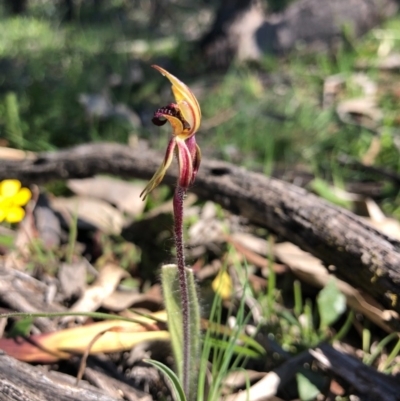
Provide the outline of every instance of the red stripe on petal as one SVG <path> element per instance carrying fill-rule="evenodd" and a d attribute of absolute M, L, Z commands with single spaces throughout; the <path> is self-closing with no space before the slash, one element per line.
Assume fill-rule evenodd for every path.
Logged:
<path fill-rule="evenodd" d="M 178 185 L 186 190 L 192 182 L 193 173 L 192 158 L 189 150 L 185 142 L 179 138 L 176 138 L 177 150 L 177 155 L 179 167 Z"/>

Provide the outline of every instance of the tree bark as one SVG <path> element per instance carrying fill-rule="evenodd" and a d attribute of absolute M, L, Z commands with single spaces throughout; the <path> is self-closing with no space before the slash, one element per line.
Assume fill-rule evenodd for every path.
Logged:
<path fill-rule="evenodd" d="M 82 383 L 78 386 L 70 382 L 76 379 L 60 373 L 51 373 L 44 370 L 19 361 L 6 355 L 0 351 L 0 401 L 51 401 L 55 400 L 62 401 L 116 401 L 118 400 L 103 394 L 96 388 L 88 385 L 82 387 Z"/>
<path fill-rule="evenodd" d="M 266 228 L 283 237 L 319 258 L 327 265 L 334 265 L 338 276 L 354 286 L 364 290 L 388 308 L 400 313 L 400 303 L 397 298 L 400 293 L 400 242 L 381 233 L 350 212 L 333 205 L 305 190 L 283 181 L 252 172 L 225 162 L 204 159 L 194 185 L 191 190 L 202 198 L 215 201 L 232 212 L 248 218 L 250 222 Z M 19 161 L 3 160 L 0 165 L 0 179 L 15 178 L 27 183 L 43 183 L 56 179 L 83 178 L 103 173 L 118 175 L 124 177 L 148 179 L 153 175 L 162 159 L 161 155 L 151 150 L 133 149 L 117 144 L 91 144 L 60 151 L 38 154 L 36 158 Z M 177 179 L 176 168 L 167 171 L 165 179 L 166 184 L 174 185 Z M 388 322 L 399 328 L 399 321 Z"/>
<path fill-rule="evenodd" d="M 398 0 L 297 0 L 286 8 L 284 12 L 277 14 L 268 14 L 264 12 L 260 0 L 237 0 L 233 2 L 222 2 L 217 12 L 213 25 L 200 41 L 199 46 L 206 62 L 210 64 L 225 67 L 235 59 L 244 60 L 259 60 L 265 53 L 285 53 L 301 45 L 306 45 L 307 49 L 316 51 L 333 49 L 343 40 L 346 32 L 351 38 L 361 36 L 398 11 Z"/>
<path fill-rule="evenodd" d="M 199 44 L 200 50 L 203 55 L 206 63 L 222 67 L 229 65 L 235 59 L 257 58 L 261 55 L 257 44 L 254 39 L 254 33 L 263 23 L 265 19 L 264 13 L 260 0 L 238 0 L 234 1 L 222 1 L 216 13 L 215 19 L 211 29 L 204 35 Z"/>
<path fill-rule="evenodd" d="M 385 374 L 376 370 L 372 367 L 367 365 L 353 356 L 340 351 L 328 344 L 322 343 L 314 350 L 309 351 L 319 364 L 336 375 L 340 377 L 355 389 L 360 398 L 365 401 L 400 401 L 400 384 L 397 377 Z"/>

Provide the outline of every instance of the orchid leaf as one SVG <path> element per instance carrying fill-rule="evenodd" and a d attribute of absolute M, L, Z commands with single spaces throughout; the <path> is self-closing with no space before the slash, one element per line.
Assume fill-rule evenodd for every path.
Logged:
<path fill-rule="evenodd" d="M 172 264 L 163 266 L 161 275 L 164 299 L 168 317 L 168 326 L 178 374 L 178 376 L 182 381 L 183 375 L 183 367 L 182 363 L 183 359 L 183 321 L 181 302 L 181 297 L 179 289 L 179 273 L 176 265 Z M 189 371 L 189 387 L 192 394 L 196 387 L 198 366 L 198 358 L 200 351 L 200 311 L 196 288 L 193 273 L 191 269 L 185 269 L 187 280 L 190 311 L 190 342 L 189 346 L 191 358 L 190 357 L 191 365 Z"/>
<path fill-rule="evenodd" d="M 176 400 L 179 401 L 186 401 L 186 398 L 181 384 L 177 376 L 170 368 L 156 360 L 149 360 L 147 359 L 143 361 L 152 365 L 161 371 L 169 380 Z"/>

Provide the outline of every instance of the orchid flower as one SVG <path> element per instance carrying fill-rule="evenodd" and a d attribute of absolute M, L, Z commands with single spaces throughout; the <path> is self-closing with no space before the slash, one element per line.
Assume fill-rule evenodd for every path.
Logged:
<path fill-rule="evenodd" d="M 195 134 L 199 128 L 201 119 L 201 112 L 199 104 L 197 100 L 189 88 L 177 78 L 159 66 L 153 65 L 152 67 L 156 69 L 170 81 L 172 85 L 172 90 L 176 103 L 171 103 L 164 107 L 157 109 L 152 120 L 155 125 L 160 126 L 164 125 L 168 121 L 171 125 L 173 130 L 171 139 L 168 144 L 163 163 L 158 169 L 141 194 L 143 200 L 156 187 L 159 185 L 171 163 L 175 152 L 179 164 L 178 187 L 186 190 L 194 181 L 200 165 L 201 157 L 201 153 L 195 139 Z"/>
<path fill-rule="evenodd" d="M 174 234 L 177 264 L 163 266 L 163 288 L 173 288 L 173 281 L 175 273 L 171 275 L 169 271 L 177 272 L 179 284 L 179 297 L 182 313 L 182 338 L 178 334 L 179 349 L 183 341 L 182 360 L 176 361 L 180 366 L 179 370 L 185 394 L 190 399 L 189 394 L 196 380 L 196 361 L 198 333 L 192 334 L 200 324 L 199 315 L 199 309 L 194 308 L 191 313 L 190 306 L 195 298 L 196 292 L 194 288 L 193 272 L 185 266 L 184 243 L 183 232 L 184 200 L 187 189 L 195 180 L 201 162 L 201 153 L 195 139 L 195 134 L 199 128 L 201 119 L 201 110 L 197 100 L 189 88 L 177 78 L 159 66 L 152 66 L 168 79 L 172 85 L 172 91 L 176 102 L 156 110 L 152 121 L 155 125 L 162 126 L 168 121 L 172 128 L 172 136 L 168 144 L 163 162 L 140 195 L 144 199 L 153 189 L 159 185 L 171 163 L 175 152 L 177 157 L 179 170 L 177 187 L 175 189 L 173 200 L 174 224 Z M 180 303 L 176 298 L 170 305 Z M 170 310 L 171 314 L 175 313 Z"/>

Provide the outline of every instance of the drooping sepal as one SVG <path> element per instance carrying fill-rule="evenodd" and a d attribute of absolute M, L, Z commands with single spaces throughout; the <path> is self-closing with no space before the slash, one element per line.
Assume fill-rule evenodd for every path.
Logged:
<path fill-rule="evenodd" d="M 195 155 L 193 159 L 193 171 L 191 184 L 193 184 L 197 175 L 200 166 L 201 160 L 201 152 L 200 148 L 196 143 L 196 150 Z"/>
<path fill-rule="evenodd" d="M 175 138 L 172 138 L 169 143 L 165 155 L 164 160 L 161 166 L 157 170 L 140 195 L 140 197 L 144 200 L 151 191 L 158 186 L 164 177 L 166 172 L 170 165 L 172 161 L 174 153 L 174 150 L 176 146 L 176 142 Z"/>

